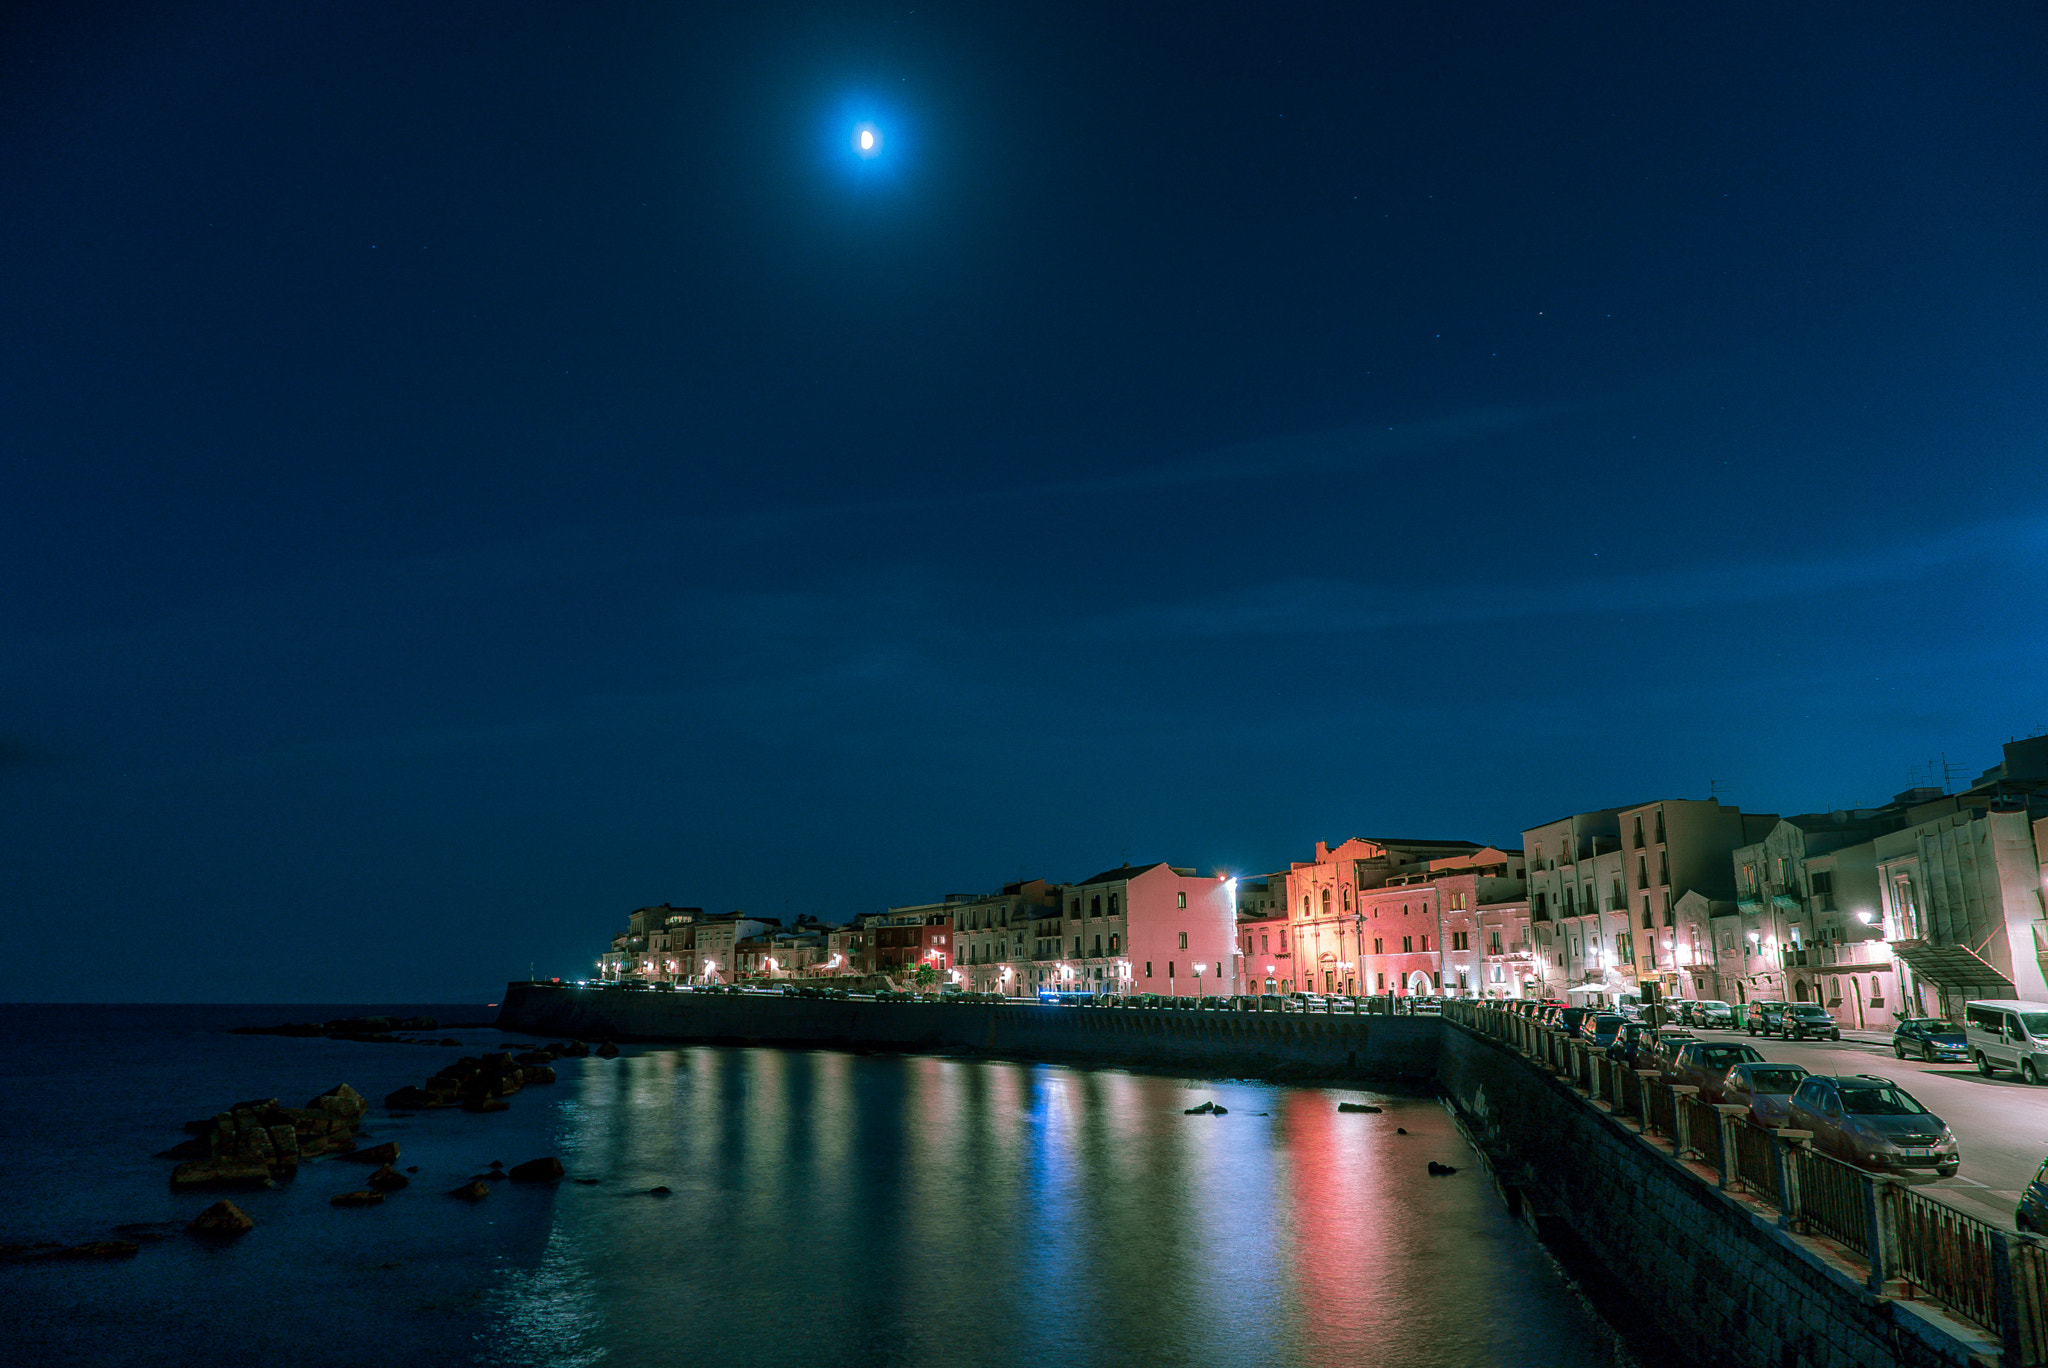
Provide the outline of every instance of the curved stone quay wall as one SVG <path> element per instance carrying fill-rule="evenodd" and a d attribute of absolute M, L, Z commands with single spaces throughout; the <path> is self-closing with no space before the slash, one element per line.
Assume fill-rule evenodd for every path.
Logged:
<path fill-rule="evenodd" d="M 1439 1018 L 1154 1009 L 1110 1009 L 1019 1003 L 887 1002 L 578 988 L 551 984 L 508 984 L 497 1023 L 503 1028 L 539 1035 L 621 1040 L 948 1052 L 1078 1063 L 1138 1066 L 1247 1077 L 1309 1077 L 1428 1083 L 1436 1074 L 1442 1024 Z"/>
<path fill-rule="evenodd" d="M 1438 1079 L 1511 1202 L 1552 1244 L 1567 1245 L 1598 1269 L 1663 1337 L 1708 1368 L 1924 1368 L 1998 1364 L 2002 1368 L 2040 1368 L 2048 1359 L 2048 1248 L 2036 1239 L 1994 1229 L 1921 1193 L 1813 1152 L 1801 1132 L 1763 1132 L 1727 1109 L 1700 1104 L 1692 1088 L 1669 1086 L 1518 1015 L 1462 1004 L 1448 1008 Z"/>

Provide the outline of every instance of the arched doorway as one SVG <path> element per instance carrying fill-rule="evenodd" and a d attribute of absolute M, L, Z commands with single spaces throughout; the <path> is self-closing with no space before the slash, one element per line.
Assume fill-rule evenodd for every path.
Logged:
<path fill-rule="evenodd" d="M 1803 979 L 1795 981 L 1794 990 L 1795 1000 L 1802 1003 L 1809 1001 L 1809 986 Z"/>
<path fill-rule="evenodd" d="M 1431 976 L 1425 971 L 1416 971 L 1409 975 L 1408 986 L 1409 995 L 1423 996 L 1430 995 L 1433 991 Z"/>
<path fill-rule="evenodd" d="M 1337 964 L 1336 957 L 1328 952 L 1319 957 L 1318 967 L 1323 981 L 1321 991 L 1327 994 L 1334 994 L 1336 990 Z"/>

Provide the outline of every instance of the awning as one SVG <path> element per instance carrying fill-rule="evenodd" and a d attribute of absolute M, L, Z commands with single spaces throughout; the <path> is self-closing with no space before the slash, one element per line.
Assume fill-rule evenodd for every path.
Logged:
<path fill-rule="evenodd" d="M 1895 957 L 1905 962 L 1919 976 L 1950 992 L 1974 993 L 1993 998 L 2012 998 L 2017 991 L 2012 980 L 1966 947 L 1955 945 L 1939 945 L 1923 940 L 1902 940 L 1890 942 Z"/>

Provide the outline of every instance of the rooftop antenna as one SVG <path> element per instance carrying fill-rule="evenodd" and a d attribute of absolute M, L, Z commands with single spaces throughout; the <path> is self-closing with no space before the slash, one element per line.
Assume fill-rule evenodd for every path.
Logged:
<path fill-rule="evenodd" d="M 1724 782 L 1717 779 L 1710 779 L 1710 788 L 1709 792 L 1710 800 L 1717 799 L 1720 785 Z"/>
<path fill-rule="evenodd" d="M 1951 768 L 1944 751 L 1941 757 L 1941 762 L 1943 782 L 1943 791 L 1945 795 L 1952 792 Z"/>

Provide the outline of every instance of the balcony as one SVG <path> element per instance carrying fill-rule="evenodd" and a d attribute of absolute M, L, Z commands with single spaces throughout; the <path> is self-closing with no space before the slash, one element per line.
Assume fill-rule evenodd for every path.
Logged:
<path fill-rule="evenodd" d="M 1626 912 L 1630 909 L 1627 894 L 1612 894 L 1607 900 L 1607 910 L 1618 912 Z"/>

